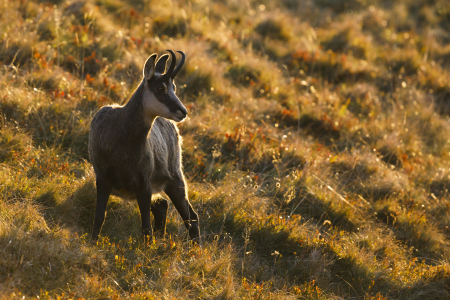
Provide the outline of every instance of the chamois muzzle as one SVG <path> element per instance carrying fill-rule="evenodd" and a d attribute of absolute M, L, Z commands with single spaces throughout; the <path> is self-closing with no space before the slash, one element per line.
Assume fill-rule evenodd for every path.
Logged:
<path fill-rule="evenodd" d="M 180 107 L 173 115 L 181 120 L 184 120 L 186 117 L 188 112 L 187 111 L 185 107 Z"/>

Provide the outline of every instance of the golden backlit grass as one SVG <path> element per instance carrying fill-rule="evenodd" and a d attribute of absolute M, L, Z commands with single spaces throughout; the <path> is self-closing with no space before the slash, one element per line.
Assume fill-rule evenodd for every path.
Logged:
<path fill-rule="evenodd" d="M 190 298 L 213 299 L 445 299 L 449 298 L 450 152 L 448 36 L 450 8 L 449 1 L 307 1 L 209 1 L 91 0 L 69 1 L 4 1 L 0 3 L 0 220 L 0 298 L 91 299 L 185 299 Z M 95 245 L 90 242 L 96 195 L 93 172 L 88 160 L 87 144 L 90 120 L 102 105 L 125 102 L 141 79 L 142 64 L 151 53 L 163 54 L 166 49 L 183 50 L 188 58 L 176 81 L 178 94 L 189 111 L 189 118 L 179 126 L 184 139 L 184 164 L 192 204 L 199 213 L 203 246 L 191 245 L 176 210 L 170 205 L 166 238 L 145 242 L 141 235 L 138 205 L 111 196 L 101 238 Z"/>

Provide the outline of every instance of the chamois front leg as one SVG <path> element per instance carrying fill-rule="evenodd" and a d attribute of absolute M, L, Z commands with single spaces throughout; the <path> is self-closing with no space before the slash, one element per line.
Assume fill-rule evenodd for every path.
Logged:
<path fill-rule="evenodd" d="M 150 220 L 150 216 L 151 202 L 152 194 L 150 188 L 143 188 L 137 192 L 136 195 L 139 208 L 141 216 L 142 224 L 142 232 L 146 238 L 146 236 L 152 236 L 153 232 L 152 233 L 152 228 Z"/>
<path fill-rule="evenodd" d="M 188 231 L 191 239 L 200 244 L 200 236 L 198 215 L 194 210 L 189 202 L 187 195 L 187 191 L 185 181 L 180 177 L 176 178 L 169 184 L 165 187 L 165 192 L 169 197 L 173 203 L 175 207 L 181 216 Z"/>
<path fill-rule="evenodd" d="M 155 224 L 155 229 L 154 231 L 156 236 L 164 237 L 166 233 L 166 222 L 168 207 L 168 201 L 165 199 L 161 197 L 161 198 L 151 204 L 151 212 L 153 213 Z"/>
<path fill-rule="evenodd" d="M 112 187 L 111 183 L 105 178 L 101 176 L 97 176 L 96 178 L 97 194 L 97 198 L 96 209 L 93 228 L 92 238 L 93 242 L 97 240 L 102 226 L 104 222 L 107 204 L 111 191 Z"/>

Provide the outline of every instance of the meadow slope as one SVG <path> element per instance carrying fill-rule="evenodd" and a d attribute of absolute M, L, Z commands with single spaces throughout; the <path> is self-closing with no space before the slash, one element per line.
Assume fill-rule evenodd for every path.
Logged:
<path fill-rule="evenodd" d="M 98 0 L 50 1 L 1 0 L 0 5 L 0 207 L 0 298 L 79 299 L 446 299 L 450 298 L 450 80 L 450 1 L 280 0 Z M 97 193 L 87 148 L 90 120 L 99 108 L 109 103 L 125 103 L 141 79 L 143 62 L 151 53 L 163 54 L 166 49 L 183 50 L 188 58 L 176 81 L 178 94 L 190 113 L 187 120 L 178 125 L 185 141 L 183 163 L 189 186 L 189 196 L 200 217 L 203 247 L 190 245 L 178 214 L 170 204 L 167 237 L 145 243 L 141 235 L 138 204 L 111 197 L 100 241 L 93 245 L 90 240 Z"/>

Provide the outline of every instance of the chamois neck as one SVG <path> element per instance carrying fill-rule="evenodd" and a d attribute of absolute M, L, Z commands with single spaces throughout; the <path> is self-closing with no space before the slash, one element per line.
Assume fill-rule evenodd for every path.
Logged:
<path fill-rule="evenodd" d="M 156 118 L 157 117 L 150 117 L 145 113 L 143 101 L 144 89 L 144 81 L 142 81 L 129 100 L 123 108 L 124 117 L 126 121 L 124 125 L 128 134 L 129 138 L 138 139 L 146 139 L 149 131 L 150 131 Z"/>

